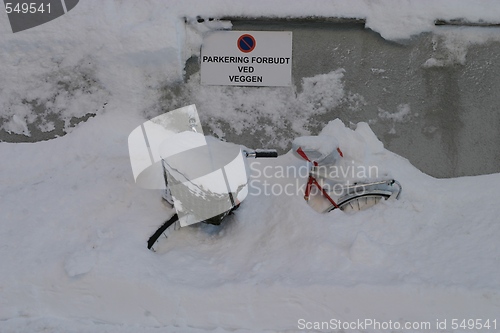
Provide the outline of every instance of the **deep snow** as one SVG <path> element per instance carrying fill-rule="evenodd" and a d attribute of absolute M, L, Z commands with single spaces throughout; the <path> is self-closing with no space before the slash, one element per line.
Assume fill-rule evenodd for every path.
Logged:
<path fill-rule="evenodd" d="M 241 207 L 220 226 L 195 225 L 175 231 L 156 254 L 146 249 L 146 240 L 174 211 L 162 203 L 160 191 L 142 189 L 134 183 L 126 141 L 131 131 L 146 120 L 146 115 L 159 111 L 159 90 L 166 83 L 182 82 L 183 64 L 199 46 L 201 32 L 184 26 L 184 17 L 237 15 L 245 14 L 279 16 L 322 15 L 366 17 L 367 25 L 387 38 L 405 38 L 422 31 L 432 30 L 434 19 L 463 17 L 474 20 L 498 21 L 500 5 L 494 2 L 442 1 L 406 1 L 404 7 L 391 2 L 340 1 L 329 4 L 312 0 L 306 8 L 299 2 L 243 2 L 159 2 L 82 1 L 69 14 L 40 27 L 12 35 L 5 19 L 1 21 L 0 115 L 7 120 L 3 128 L 18 134 L 28 134 L 27 124 L 36 123 L 37 115 L 27 102 L 35 101 L 66 121 L 93 111 L 97 115 L 73 128 L 66 123 L 67 135 L 48 141 L 33 143 L 1 143 L 0 202 L 0 332 L 300 332 L 298 320 L 315 321 L 372 319 L 402 322 L 424 321 L 432 323 L 432 332 L 451 331 L 451 319 L 496 319 L 500 326 L 499 206 L 500 174 L 442 180 L 427 176 L 410 165 L 408 161 L 384 149 L 366 123 L 346 127 L 338 119 L 324 125 L 323 134 L 336 136 L 344 155 L 343 164 L 376 165 L 382 174 L 398 179 L 404 187 L 401 199 L 382 203 L 366 211 L 348 215 L 337 211 L 322 216 L 306 205 L 299 191 L 293 195 L 265 195 L 276 184 L 304 185 L 306 177 L 273 173 L 291 165 L 298 168 L 304 164 L 290 153 L 254 164 L 251 192 Z M 291 114 L 295 132 L 307 135 L 306 125 L 319 111 L 314 103 L 332 105 L 344 97 L 341 70 L 304 80 L 303 90 L 294 102 L 305 108 L 307 117 Z M 223 115 L 237 130 L 253 124 L 247 113 L 230 113 L 233 101 L 251 107 L 246 89 L 235 89 L 223 100 L 224 87 L 201 88 L 194 77 L 186 87 L 206 97 L 212 114 L 200 115 L 205 126 L 221 132 L 209 119 Z M 253 96 L 263 105 L 262 113 L 279 121 L 285 109 L 273 108 L 292 93 L 276 87 Z M 407 112 L 404 104 L 394 115 L 382 110 L 381 115 L 397 120 Z M 448 320 L 447 330 L 437 330 L 437 320 Z M 43 120 L 39 125 L 42 130 L 50 130 L 55 125 Z M 273 170 L 271 179 L 266 179 L 263 170 Z"/>

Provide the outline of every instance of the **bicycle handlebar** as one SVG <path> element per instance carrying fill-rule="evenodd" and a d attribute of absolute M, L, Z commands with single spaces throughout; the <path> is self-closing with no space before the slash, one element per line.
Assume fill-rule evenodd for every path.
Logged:
<path fill-rule="evenodd" d="M 278 152 L 274 149 L 257 149 L 253 151 L 248 151 L 244 150 L 245 157 L 250 158 L 248 157 L 261 158 L 277 158 L 278 156 Z"/>

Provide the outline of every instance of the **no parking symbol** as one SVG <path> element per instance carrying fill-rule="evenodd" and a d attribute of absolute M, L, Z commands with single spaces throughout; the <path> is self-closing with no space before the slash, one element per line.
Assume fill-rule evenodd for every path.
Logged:
<path fill-rule="evenodd" d="M 248 53 L 254 50 L 254 49 L 256 45 L 256 41 L 254 37 L 252 35 L 248 34 L 244 34 L 238 38 L 237 44 L 238 48 L 241 52 Z"/>

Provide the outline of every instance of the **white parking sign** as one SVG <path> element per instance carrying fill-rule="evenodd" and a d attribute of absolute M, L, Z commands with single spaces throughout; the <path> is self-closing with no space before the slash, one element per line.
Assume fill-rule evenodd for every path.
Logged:
<path fill-rule="evenodd" d="M 201 83 L 206 85 L 266 86 L 291 86 L 292 50 L 292 32 L 262 31 L 219 31 L 210 34 L 204 39 L 201 54 Z"/>

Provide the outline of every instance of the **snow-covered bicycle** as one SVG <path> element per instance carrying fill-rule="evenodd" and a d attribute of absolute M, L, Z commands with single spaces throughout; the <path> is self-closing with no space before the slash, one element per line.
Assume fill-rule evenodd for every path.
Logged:
<path fill-rule="evenodd" d="M 191 105 L 165 114 L 153 119 L 138 130 L 139 134 L 146 133 L 149 147 L 158 147 L 153 151 L 148 149 L 149 154 L 160 159 L 164 182 L 164 200 L 177 210 L 148 240 L 148 248 L 154 250 L 153 246 L 161 236 L 166 235 L 178 226 L 183 227 L 197 223 L 220 224 L 224 218 L 238 208 L 249 192 L 249 169 L 246 162 L 247 158 L 278 157 L 276 150 L 248 150 L 239 145 L 221 141 L 212 137 L 204 137 L 195 106 Z M 402 188 L 399 182 L 393 179 L 357 180 L 353 182 L 337 177 L 331 177 L 331 173 L 343 155 L 335 138 L 323 135 L 296 138 L 292 144 L 293 153 L 298 157 L 308 162 L 310 166 L 308 179 L 304 198 L 318 212 L 328 212 L 337 208 L 345 212 L 363 210 L 373 206 L 383 199 L 399 198 Z M 144 173 L 144 180 L 151 179 L 152 183 L 159 181 L 153 176 L 158 173 L 158 168 L 151 168 L 151 174 Z"/>
<path fill-rule="evenodd" d="M 212 137 L 203 135 L 197 115 L 182 109 L 180 111 L 174 110 L 170 118 L 175 115 L 175 121 L 169 120 L 162 122 L 167 124 L 171 132 L 161 145 L 159 149 L 165 185 L 163 193 L 163 199 L 176 209 L 176 213 L 163 224 L 148 240 L 148 248 L 154 250 L 154 245 L 162 235 L 166 236 L 177 227 L 183 227 L 198 223 L 203 223 L 217 225 L 228 215 L 238 208 L 248 193 L 248 180 L 250 172 L 246 162 L 247 158 L 274 158 L 278 156 L 277 150 L 265 149 L 250 150 L 238 145 L 222 141 Z"/>
<path fill-rule="evenodd" d="M 292 144 L 292 149 L 295 156 L 308 162 L 310 169 L 304 196 L 307 203 L 317 211 L 324 213 L 329 212 L 335 209 L 339 209 L 345 212 L 364 210 L 373 206 L 382 200 L 392 198 L 398 199 L 401 193 L 402 187 L 400 183 L 394 179 L 378 179 L 373 181 L 365 180 L 347 181 L 341 177 L 335 177 L 339 174 L 337 162 L 343 157 L 343 153 L 339 147 L 336 139 L 328 136 L 310 136 L 296 138 Z"/>

